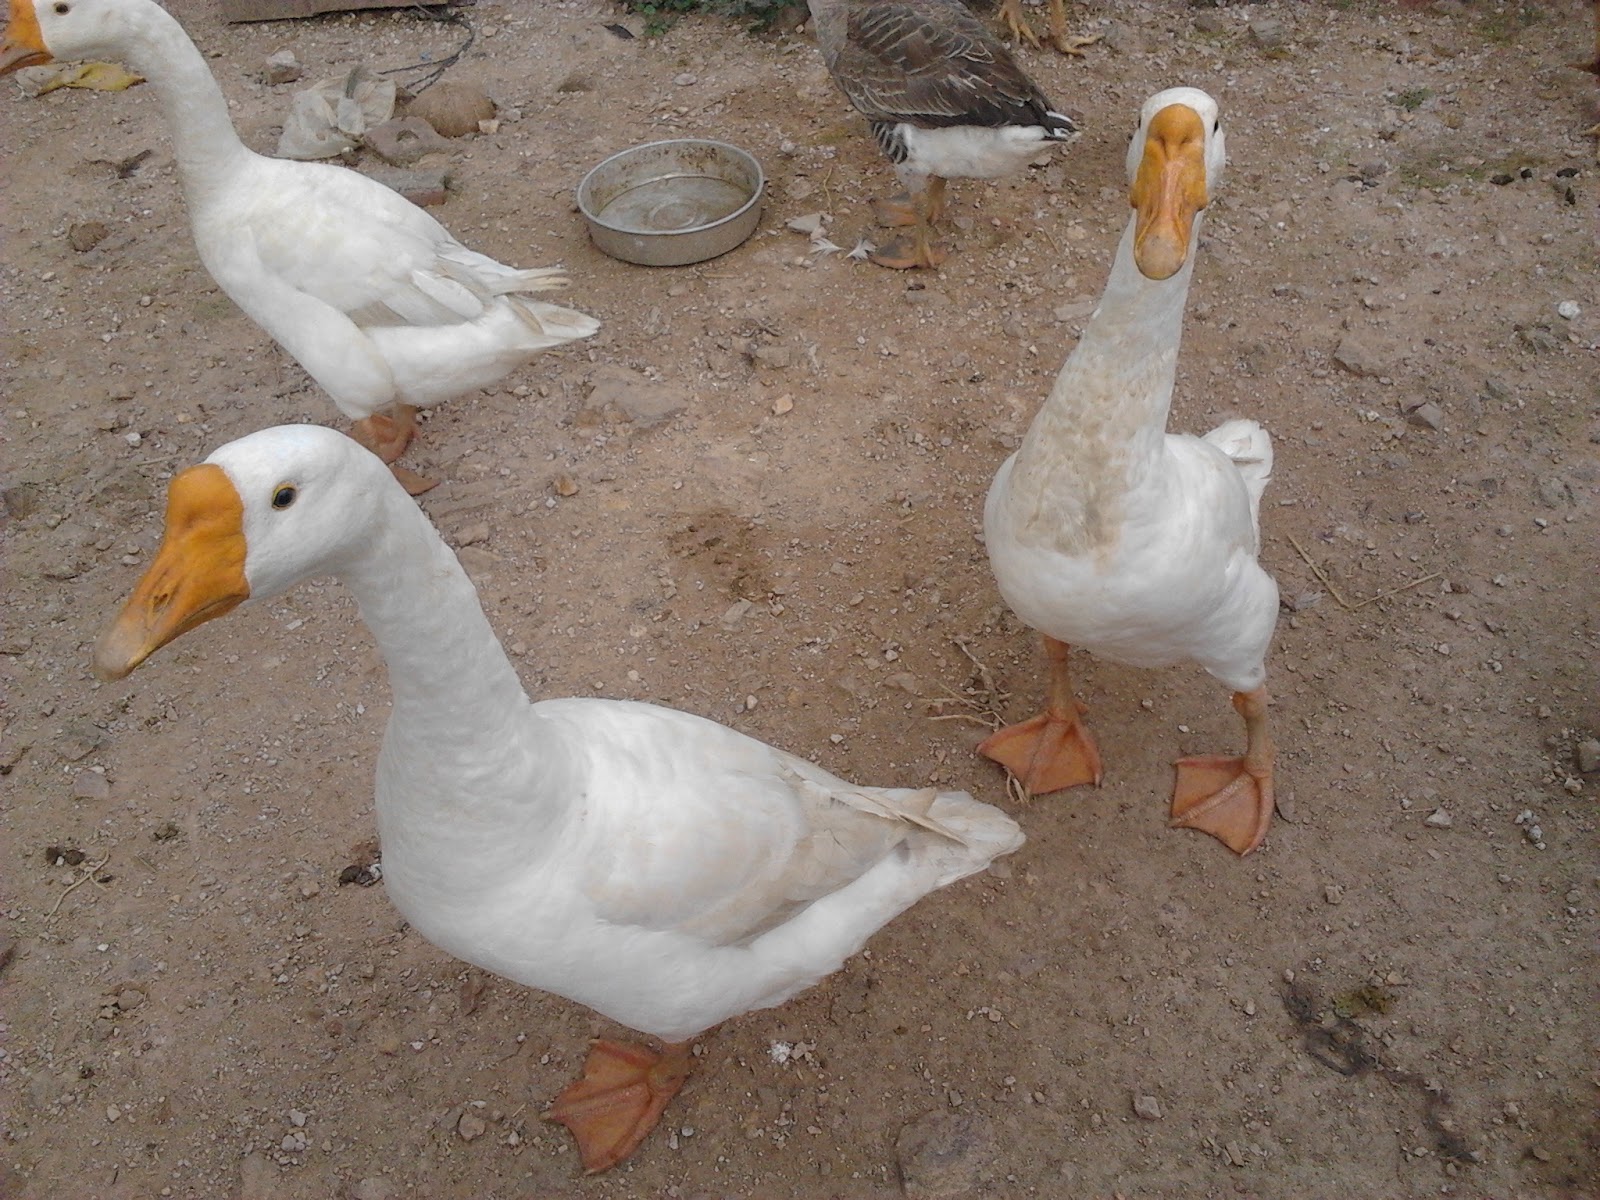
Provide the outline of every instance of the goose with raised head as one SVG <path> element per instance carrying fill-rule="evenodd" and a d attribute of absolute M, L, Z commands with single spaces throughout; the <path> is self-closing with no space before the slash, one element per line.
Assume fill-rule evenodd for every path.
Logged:
<path fill-rule="evenodd" d="M 874 205 L 879 222 L 889 227 L 909 227 L 911 232 L 872 252 L 872 262 L 896 269 L 937 267 L 947 254 L 932 241 L 932 227 L 942 216 L 947 178 L 997 179 L 1017 173 L 1046 147 L 1072 140 L 1078 129 L 1072 119 L 1056 109 L 989 29 L 958 0 L 808 0 L 815 32 L 826 66 L 840 90 L 867 119 L 878 146 L 893 163 L 905 194 Z"/>
<path fill-rule="evenodd" d="M 1273 468 L 1270 438 L 1254 420 L 1230 420 L 1200 438 L 1165 431 L 1202 212 L 1219 186 L 1225 161 L 1225 140 L 1215 99 L 1195 88 L 1173 88 L 1146 100 L 1127 157 L 1132 211 L 1101 300 L 1018 451 L 1000 467 L 987 496 L 984 525 L 990 563 L 1003 598 L 1024 622 L 1043 633 L 1052 675 L 1046 712 L 995 733 L 979 747 L 1037 794 L 1101 780 L 1100 758 L 1071 687 L 1067 648 L 1075 644 L 1104 659 L 1149 668 L 1194 661 L 1234 691 L 1234 706 L 1246 722 L 1247 748 L 1243 757 L 1203 756 L 1179 759 L 1170 822 L 1211 833 L 1241 855 L 1262 844 L 1273 812 L 1273 745 L 1268 727 L 1265 658 L 1276 625 L 1278 588 L 1259 563 L 1258 505 Z"/>
<path fill-rule="evenodd" d="M 664 1052 L 602 1040 L 549 1114 L 572 1128 L 589 1171 L 611 1167 L 638 1146 L 689 1073 L 689 1040 L 729 1017 L 781 1003 L 839 968 L 879 928 L 926 895 L 1018 848 L 1023 836 L 1010 817 L 960 791 L 856 786 L 802 759 L 706 719 L 652 704 L 584 698 L 529 701 L 454 554 L 376 458 L 337 432 L 312 426 L 282 426 L 230 443 L 171 481 L 162 547 L 94 651 L 100 677 L 123 678 L 160 646 L 245 602 L 271 597 L 310 577 L 332 575 L 349 585 L 387 663 L 394 704 L 377 762 L 375 801 L 388 897 L 419 932 L 446 952 L 510 979 L 577 1001 L 666 1043 Z"/>
<path fill-rule="evenodd" d="M 271 158 L 247 149 L 231 123 L 225 98 L 199 50 L 174 18 L 151 0 L 13 0 L 0 55 L 0 75 L 36 63 L 101 56 L 123 62 L 150 81 L 171 129 L 179 175 L 200 259 L 222 290 L 302 366 L 354 423 L 353 436 L 392 464 L 415 434 L 415 412 L 493 384 L 546 349 L 593 334 L 600 324 L 585 314 L 535 298 L 568 282 L 558 268 L 515 269 L 463 245 L 434 217 L 377 181 L 338 165 Z M 398 467 L 396 473 L 413 493 L 433 485 L 421 476 Z"/>

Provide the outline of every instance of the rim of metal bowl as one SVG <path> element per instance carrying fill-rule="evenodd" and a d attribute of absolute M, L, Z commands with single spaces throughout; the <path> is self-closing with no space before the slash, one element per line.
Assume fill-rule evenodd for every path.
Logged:
<path fill-rule="evenodd" d="M 577 187 L 576 196 L 583 217 L 608 230 L 637 237 L 677 237 L 714 229 L 743 215 L 762 198 L 765 186 L 764 170 L 756 157 L 741 147 L 717 139 L 701 138 L 675 138 L 654 141 L 631 146 L 607 156 L 587 172 Z M 748 199 L 736 209 L 715 220 L 703 224 L 676 230 L 641 230 L 611 223 L 590 209 L 589 183 L 596 174 L 616 159 L 655 147 L 672 145 L 694 145 L 715 147 L 747 162 L 754 172 L 755 185 Z"/>

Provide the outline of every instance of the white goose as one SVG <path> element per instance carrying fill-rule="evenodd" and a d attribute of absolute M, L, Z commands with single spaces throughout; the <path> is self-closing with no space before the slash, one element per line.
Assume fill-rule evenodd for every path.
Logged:
<path fill-rule="evenodd" d="M 1103 297 L 1017 453 L 1002 465 L 988 493 L 984 524 L 991 565 L 1003 597 L 1021 619 L 1044 634 L 1053 677 L 1046 713 L 993 734 L 980 748 L 1039 794 L 1101 779 L 1099 755 L 1071 691 L 1067 648 L 1074 643 L 1112 661 L 1150 668 L 1194 661 L 1235 691 L 1234 705 L 1246 722 L 1248 745 L 1243 758 L 1209 756 L 1180 759 L 1171 810 L 1173 825 L 1203 829 L 1244 855 L 1261 844 L 1273 811 L 1273 748 L 1266 722 L 1265 658 L 1277 619 L 1277 587 L 1259 564 L 1258 502 L 1271 474 L 1272 452 L 1268 434 L 1254 421 L 1231 420 L 1201 438 L 1165 432 L 1201 214 L 1219 183 L 1226 156 L 1216 101 L 1197 88 L 1173 88 L 1147 99 L 1127 158 L 1133 214 L 1121 241 Z"/>
<path fill-rule="evenodd" d="M 594 334 L 599 322 L 584 314 L 532 298 L 567 282 L 557 268 L 516 269 L 463 246 L 431 215 L 378 182 L 337 165 L 267 158 L 246 148 L 230 122 L 225 99 L 201 54 L 176 20 L 151 0 L 14 0 L 0 56 L 0 74 L 53 59 L 114 58 L 146 77 L 157 93 L 173 134 L 176 159 L 199 256 L 222 290 L 301 364 L 356 426 L 352 434 L 390 463 L 398 457 L 413 436 L 415 411 L 493 384 L 542 350 Z M 429 481 L 401 470 L 409 491 L 425 490 Z"/>
<path fill-rule="evenodd" d="M 689 1071 L 688 1039 L 734 1015 L 779 1004 L 840 967 L 875 931 L 927 893 L 979 870 L 1024 840 L 1012 819 L 962 792 L 857 787 L 814 765 L 705 719 L 651 704 L 593 699 L 528 700 L 454 555 L 377 459 L 336 432 L 312 426 L 283 426 L 235 440 L 171 481 L 163 546 L 94 652 L 97 674 L 122 678 L 164 643 L 250 599 L 270 597 L 309 577 L 334 574 L 351 588 L 388 664 L 394 705 L 377 764 L 376 805 L 388 896 L 423 935 L 447 952 L 513 980 L 568 997 L 669 1044 L 664 1054 L 603 1041 L 549 1114 L 574 1130 L 588 1170 L 611 1167 L 639 1145 Z"/>

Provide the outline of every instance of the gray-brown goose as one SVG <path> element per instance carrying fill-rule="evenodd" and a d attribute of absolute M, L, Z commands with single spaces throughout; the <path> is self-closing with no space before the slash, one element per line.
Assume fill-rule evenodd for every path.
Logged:
<path fill-rule="evenodd" d="M 881 223 L 911 227 L 911 233 L 874 252 L 872 261 L 893 268 L 935 268 L 946 256 L 931 240 L 931 226 L 942 214 L 945 182 L 949 178 L 1000 178 L 1022 169 L 1046 144 L 1069 141 L 1078 131 L 1073 121 L 1055 108 L 999 41 L 959 0 L 809 0 L 816 36 L 830 74 L 848 99 L 869 120 L 876 142 L 893 163 L 907 196 L 876 205 Z"/>

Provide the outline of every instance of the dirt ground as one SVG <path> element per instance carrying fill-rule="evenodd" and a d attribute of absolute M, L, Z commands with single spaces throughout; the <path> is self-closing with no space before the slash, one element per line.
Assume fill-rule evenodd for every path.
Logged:
<path fill-rule="evenodd" d="M 329 401 L 211 284 L 191 246 L 166 132 L 149 89 L 27 98 L 5 81 L 4 428 L 3 1037 L 3 1197 L 877 1197 L 898 1193 L 1063 1197 L 1574 1197 L 1599 1195 L 1596 789 L 1577 758 L 1599 731 L 1600 406 L 1594 79 L 1567 68 L 1594 36 L 1584 3 L 1274 3 L 1209 9 L 1174 0 L 1075 3 L 1076 24 L 1106 35 L 1081 61 L 1026 52 L 1026 67 L 1086 128 L 1080 141 L 1024 179 L 952 186 L 951 262 L 937 275 L 902 275 L 812 249 L 785 221 L 821 210 L 848 251 L 892 177 L 801 32 L 755 38 L 720 20 L 685 19 L 659 37 L 606 4 L 479 2 L 474 47 L 448 77 L 482 82 L 503 107 L 499 130 L 450 145 L 454 192 L 437 213 L 467 243 L 523 266 L 563 262 L 604 331 L 430 417 L 408 462 L 447 481 L 422 503 L 463 557 L 532 694 L 646 698 L 705 714 L 868 783 L 958 785 L 1017 814 L 1030 841 L 989 873 L 931 897 L 882 932 L 844 972 L 784 1007 L 727 1023 L 659 1132 L 625 1168 L 584 1180 L 566 1132 L 538 1118 L 605 1024 L 581 1007 L 466 969 L 410 932 L 377 887 L 339 882 L 372 852 L 371 771 L 388 704 L 384 669 L 345 592 L 313 584 L 190 635 L 116 686 L 91 680 L 88 648 L 158 543 L 165 479 L 227 440 L 280 421 L 338 422 Z M 1172 758 L 1242 744 L 1224 689 L 1195 668 L 1146 673 L 1082 659 L 1078 678 L 1108 767 L 1104 786 L 1022 803 L 973 748 L 992 722 L 1035 712 L 1045 681 L 1037 640 L 1001 608 L 978 535 L 982 498 L 1088 317 L 1126 215 L 1122 156 L 1142 98 L 1179 81 L 1220 97 L 1232 161 L 1201 246 L 1171 427 L 1200 432 L 1233 414 L 1260 418 L 1276 441 L 1262 552 L 1286 599 L 1271 660 L 1283 810 L 1263 851 L 1241 862 L 1208 838 L 1164 829 Z M 771 179 L 761 230 L 739 251 L 697 267 L 651 271 L 607 259 L 588 244 L 571 196 L 586 167 L 625 145 L 680 134 L 712 134 L 752 149 Z M 447 54 L 461 33 L 399 12 L 228 27 L 200 0 L 173 5 L 207 52 L 247 142 L 270 152 L 294 87 L 261 82 L 265 57 L 288 47 L 316 78 Z M 81 253 L 68 234 L 93 221 L 110 235 Z M 681 409 L 650 427 L 628 404 Z"/>

